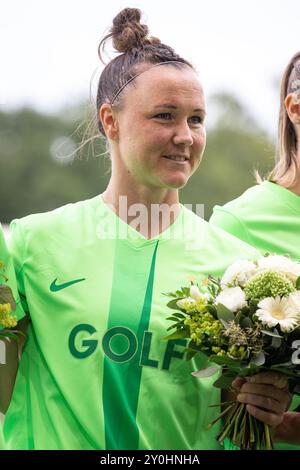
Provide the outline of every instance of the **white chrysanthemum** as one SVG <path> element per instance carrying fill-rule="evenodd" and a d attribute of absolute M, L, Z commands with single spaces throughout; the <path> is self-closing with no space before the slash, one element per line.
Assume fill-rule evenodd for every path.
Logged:
<path fill-rule="evenodd" d="M 288 297 L 281 297 L 277 296 L 274 298 L 268 297 L 260 301 L 258 305 L 259 309 L 256 311 L 256 315 L 260 321 L 264 324 L 269 327 L 274 327 L 278 325 L 280 326 L 282 332 L 289 332 L 295 329 L 300 323 L 300 318 L 299 313 L 295 309 L 295 305 L 293 301 Z"/>
<path fill-rule="evenodd" d="M 201 293 L 198 287 L 199 286 L 193 285 L 190 288 L 190 297 L 195 300 L 200 300 L 205 301 L 209 299 L 209 295 L 206 293 Z"/>
<path fill-rule="evenodd" d="M 230 311 L 235 312 L 240 309 L 247 305 L 246 299 L 243 290 L 239 287 L 235 287 L 231 288 L 226 288 L 217 296 L 215 300 L 216 304 L 220 303 L 227 307 Z"/>
<path fill-rule="evenodd" d="M 269 256 L 260 258 L 258 261 L 258 266 L 260 270 L 270 270 L 274 271 L 288 274 L 295 281 L 300 275 L 300 263 L 293 261 L 289 258 L 281 255 L 271 255 Z"/>
<path fill-rule="evenodd" d="M 253 262 L 246 260 L 238 260 L 230 265 L 226 270 L 222 278 L 221 283 L 222 288 L 223 288 L 229 285 L 237 285 L 244 286 L 247 281 L 255 274 L 257 267 Z"/>

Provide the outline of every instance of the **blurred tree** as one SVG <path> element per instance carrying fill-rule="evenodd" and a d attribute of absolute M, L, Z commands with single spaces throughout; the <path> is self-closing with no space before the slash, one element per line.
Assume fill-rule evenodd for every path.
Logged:
<path fill-rule="evenodd" d="M 73 132 L 77 124 L 64 116 L 54 116 L 44 115 L 30 109 L 24 109 L 9 113 L 0 113 L 0 221 L 9 222 L 12 218 L 21 217 L 30 213 L 46 211 L 67 203 L 91 197 L 103 191 L 107 184 L 109 176 L 108 171 L 110 164 L 108 158 L 93 156 L 105 153 L 105 145 L 100 138 L 95 141 L 94 149 L 87 145 L 82 153 L 75 150 L 80 146 L 82 135 Z"/>
<path fill-rule="evenodd" d="M 87 137 L 81 132 L 75 132 L 85 113 L 86 106 L 79 105 L 73 108 L 65 109 L 57 115 L 46 115 L 30 109 L 24 109 L 0 114 L 0 221 L 9 223 L 13 218 L 21 217 L 30 213 L 46 211 L 67 203 L 91 197 L 102 192 L 108 183 L 110 162 L 108 157 L 100 154 L 106 153 L 104 141 L 99 137 L 93 140 L 93 145 L 86 145 L 79 152 L 81 141 Z M 268 138 L 257 125 L 238 100 L 227 94 L 217 94 L 210 99 L 209 106 L 214 110 L 215 118 L 213 126 L 208 130 L 207 145 L 200 169 L 181 192 L 182 203 L 205 204 L 205 217 L 209 218 L 213 205 L 222 204 L 236 197 L 254 182 L 253 169 L 259 169 L 263 175 L 273 165 L 274 147 Z M 98 136 L 96 128 L 91 134 Z M 84 120 L 90 121 L 89 114 Z"/>

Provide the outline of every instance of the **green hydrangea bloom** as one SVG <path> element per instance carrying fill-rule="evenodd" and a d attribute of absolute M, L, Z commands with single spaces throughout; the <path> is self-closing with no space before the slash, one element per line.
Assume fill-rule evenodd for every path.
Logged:
<path fill-rule="evenodd" d="M 296 290 L 291 280 L 286 276 L 282 273 L 269 271 L 267 271 L 257 275 L 248 281 L 245 286 L 244 291 L 247 299 L 256 299 L 260 300 L 267 297 L 285 296 Z"/>
<path fill-rule="evenodd" d="M 177 305 L 182 309 L 189 313 L 189 314 L 198 312 L 201 313 L 205 311 L 206 311 L 207 299 L 202 296 L 200 296 L 195 299 L 190 297 L 186 298 L 180 299 L 177 301 Z"/>
<path fill-rule="evenodd" d="M 221 333 L 224 328 L 220 321 L 215 319 L 210 313 L 206 312 L 196 313 L 191 315 L 184 320 L 184 323 L 189 326 L 190 330 L 190 337 L 198 346 L 203 345 L 217 346 L 215 347 L 221 346 L 222 342 L 222 337 Z M 217 352 L 221 352 L 221 348 L 220 350 Z"/>

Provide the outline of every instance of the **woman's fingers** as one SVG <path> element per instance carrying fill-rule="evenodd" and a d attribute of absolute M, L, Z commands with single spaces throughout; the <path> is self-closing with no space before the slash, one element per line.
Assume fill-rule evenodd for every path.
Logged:
<path fill-rule="evenodd" d="M 241 378 L 242 377 L 238 377 L 234 379 L 232 383 L 232 387 L 237 390 L 241 390 L 240 389 L 245 382 L 245 379 Z"/>
<path fill-rule="evenodd" d="M 249 383 L 262 384 L 268 384 L 272 385 L 277 388 L 282 389 L 287 387 L 288 383 L 288 378 L 285 376 L 279 373 L 275 372 L 262 372 L 260 373 L 255 375 L 249 378 Z"/>
<path fill-rule="evenodd" d="M 277 388 L 282 389 L 288 387 L 288 378 L 282 374 L 275 372 L 262 372 L 252 376 L 244 378 L 238 377 L 233 380 L 232 385 L 235 389 L 240 389 L 244 383 L 263 384 L 272 385 Z"/>
<path fill-rule="evenodd" d="M 290 395 L 287 389 L 280 389 L 275 387 L 271 385 L 259 384 L 254 384 L 247 382 L 242 385 L 240 389 L 240 395 L 246 395 L 249 399 L 249 396 L 255 395 L 260 396 L 261 400 L 267 399 L 269 398 L 278 402 L 283 412 L 285 412 L 290 400 Z"/>
<path fill-rule="evenodd" d="M 285 398 L 282 399 L 282 401 L 275 399 L 271 392 L 269 395 L 262 395 L 259 393 L 254 392 L 250 393 L 244 393 L 240 391 L 237 397 L 237 400 L 243 403 L 250 404 L 250 405 L 262 408 L 276 414 L 284 414 L 288 400 Z"/>
<path fill-rule="evenodd" d="M 267 424 L 271 426 L 278 426 L 283 420 L 283 415 L 287 408 L 290 402 L 290 395 L 288 391 L 288 379 L 283 375 L 276 372 L 262 372 L 251 377 L 248 377 L 247 380 L 239 378 L 235 379 L 232 384 L 239 392 L 237 398 L 237 400 L 247 405 L 247 409 L 251 415 Z"/>
<path fill-rule="evenodd" d="M 248 404 L 246 407 L 247 411 L 254 417 L 270 426 L 278 426 L 283 420 L 283 414 L 278 415 L 278 414 L 270 412 L 271 411 L 265 411 L 262 409 Z"/>

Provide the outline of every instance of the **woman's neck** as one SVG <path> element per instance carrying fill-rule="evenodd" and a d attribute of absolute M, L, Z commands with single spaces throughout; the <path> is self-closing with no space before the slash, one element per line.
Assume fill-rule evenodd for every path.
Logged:
<path fill-rule="evenodd" d="M 288 188 L 289 190 L 298 196 L 300 196 L 300 180 L 298 180 L 294 185 Z"/>
<path fill-rule="evenodd" d="M 180 207 L 178 189 L 152 188 L 140 185 L 133 185 L 129 188 L 121 181 L 115 181 L 111 177 L 108 187 L 102 195 L 103 201 L 107 204 L 111 205 L 118 217 L 138 231 L 146 238 L 150 239 L 155 237 L 166 230 L 170 225 L 174 223 L 180 212 Z"/>
<path fill-rule="evenodd" d="M 296 171 L 296 179 L 295 177 L 292 185 L 285 186 L 284 181 L 282 185 L 282 186 L 289 190 L 298 196 L 300 196 L 300 149 L 298 149 L 297 156 L 298 168 Z M 295 171 L 293 166 L 286 174 L 285 176 L 285 180 L 288 181 L 292 179 L 294 175 L 292 173 Z"/>

